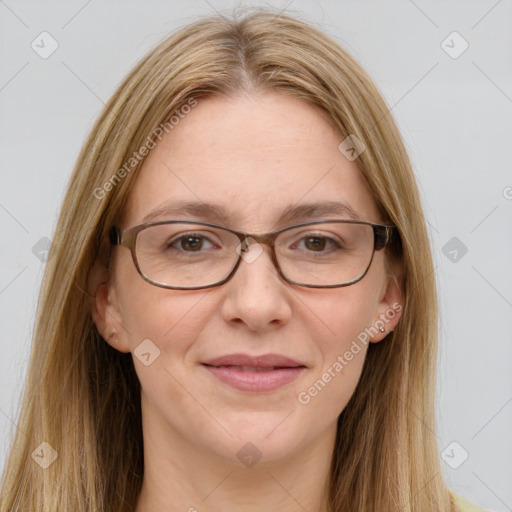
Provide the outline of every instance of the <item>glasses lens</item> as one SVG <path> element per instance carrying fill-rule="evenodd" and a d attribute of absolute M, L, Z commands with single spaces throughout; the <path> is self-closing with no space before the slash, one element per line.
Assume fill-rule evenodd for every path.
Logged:
<path fill-rule="evenodd" d="M 240 241 L 235 234 L 224 229 L 184 222 L 149 226 L 138 233 L 136 245 L 136 257 L 141 272 L 149 280 L 160 285 L 181 288 L 190 288 L 214 285 L 227 277 L 238 261 Z M 374 246 L 374 238 L 372 226 L 365 224 L 334 222 L 326 222 L 288 229 L 278 235 L 275 245 L 276 254 L 282 273 L 290 280 L 300 284 L 315 286 L 333 286 L 346 284 L 356 280 L 365 273 L 371 262 Z"/>
<path fill-rule="evenodd" d="M 374 243 L 373 228 L 367 224 L 332 222 L 299 227 L 282 232 L 276 242 L 276 254 L 283 273 L 287 278 L 295 282 L 308 285 L 329 286 L 346 284 L 356 280 L 364 274 L 369 266 L 373 255 Z"/>
<path fill-rule="evenodd" d="M 237 236 L 228 231 L 218 228 L 190 223 L 171 223 L 151 226 L 144 229 L 138 233 L 136 244 L 136 254 L 139 267 L 143 275 L 151 281 L 162 285 L 176 287 L 194 287 L 211 285 L 225 278 L 233 268 L 238 258 L 236 249 L 240 242 Z"/>

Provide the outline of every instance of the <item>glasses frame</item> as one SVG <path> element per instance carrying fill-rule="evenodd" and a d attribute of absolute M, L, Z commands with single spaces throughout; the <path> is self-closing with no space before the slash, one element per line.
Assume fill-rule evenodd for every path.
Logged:
<path fill-rule="evenodd" d="M 221 225 L 202 221 L 184 220 L 167 220 L 145 223 L 123 230 L 116 226 L 111 227 L 109 233 L 109 239 L 112 246 L 120 245 L 130 250 L 133 262 L 139 274 L 146 282 L 162 288 L 180 290 L 190 290 L 211 288 L 222 285 L 232 278 L 239 266 L 242 259 L 242 253 L 246 251 L 249 245 L 245 243 L 249 237 L 258 243 L 270 246 L 272 261 L 280 276 L 289 284 L 311 288 L 335 288 L 349 286 L 362 280 L 367 273 L 373 260 L 375 252 L 381 250 L 391 242 L 396 226 L 390 225 L 376 224 L 368 221 L 343 219 L 324 219 L 291 225 L 272 232 L 257 235 L 235 230 Z M 137 258 L 136 249 L 137 235 L 143 230 L 155 225 L 170 224 L 181 223 L 207 226 L 225 230 L 237 236 L 242 247 L 238 255 L 238 259 L 229 274 L 221 280 L 213 284 L 191 287 L 180 287 L 161 284 L 151 280 L 141 271 Z M 297 282 L 287 278 L 282 271 L 275 252 L 275 241 L 278 235 L 286 231 L 300 227 L 319 224 L 321 223 L 340 223 L 368 225 L 372 227 L 374 236 L 372 254 L 366 269 L 361 276 L 349 282 L 335 285 L 313 285 Z"/>

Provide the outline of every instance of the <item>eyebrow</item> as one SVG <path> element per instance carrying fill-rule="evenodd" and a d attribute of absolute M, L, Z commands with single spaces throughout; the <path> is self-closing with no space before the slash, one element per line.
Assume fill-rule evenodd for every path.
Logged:
<path fill-rule="evenodd" d="M 164 217 L 169 220 L 174 216 L 181 216 L 186 215 L 210 221 L 221 222 L 228 226 L 233 219 L 242 217 L 239 213 L 235 212 L 231 215 L 227 212 L 227 208 L 219 204 L 190 201 L 169 201 L 159 206 L 146 215 L 142 220 L 142 223 L 150 222 L 158 219 Z M 355 220 L 362 220 L 358 214 L 349 204 L 337 201 L 326 201 L 297 204 L 287 206 L 277 221 L 278 225 L 293 222 L 298 222 L 315 217 L 320 217 L 332 215 L 338 215 Z"/>

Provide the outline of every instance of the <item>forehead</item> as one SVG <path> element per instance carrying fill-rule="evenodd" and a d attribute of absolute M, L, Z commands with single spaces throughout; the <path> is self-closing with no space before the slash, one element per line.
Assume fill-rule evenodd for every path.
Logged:
<path fill-rule="evenodd" d="M 212 97 L 197 100 L 197 105 L 152 149 L 144 162 L 128 200 L 124 218 L 125 228 L 149 220 L 172 218 L 205 218 L 206 204 L 214 204 L 218 209 L 210 214 L 222 212 L 222 222 L 232 227 L 254 232 L 274 228 L 280 220 L 290 223 L 297 206 L 316 203 L 342 203 L 349 208 L 339 208 L 335 217 L 354 218 L 354 214 L 365 220 L 379 221 L 376 205 L 355 162 L 347 160 L 337 148 L 344 137 L 326 120 L 321 111 L 300 99 L 272 92 L 232 98 Z M 183 204 L 197 203 L 199 208 L 180 209 Z M 315 216 L 315 209 L 309 209 L 311 216 Z"/>

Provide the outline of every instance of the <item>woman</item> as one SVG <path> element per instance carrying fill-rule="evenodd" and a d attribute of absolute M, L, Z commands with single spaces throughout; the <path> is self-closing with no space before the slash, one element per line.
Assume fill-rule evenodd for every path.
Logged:
<path fill-rule="evenodd" d="M 435 282 L 425 222 L 411 166 L 392 116 L 369 77 L 343 49 L 318 30 L 286 15 L 258 10 L 242 19 L 204 18 L 167 38 L 136 66 L 110 100 L 80 153 L 63 205 L 43 283 L 28 377 L 20 419 L 4 474 L 0 510 L 58 511 L 263 510 L 443 512 L 478 509 L 449 491 L 443 481 L 435 435 L 434 396 L 437 325 Z"/>

